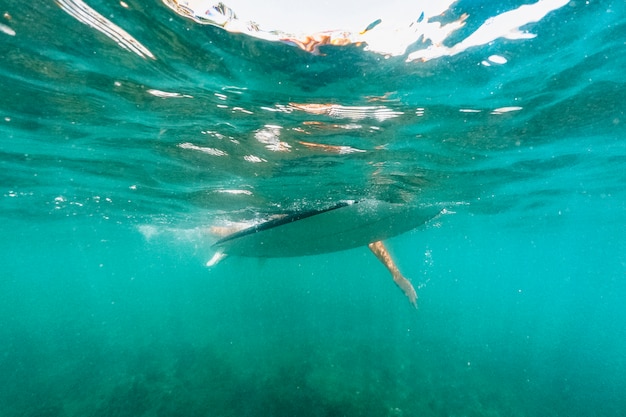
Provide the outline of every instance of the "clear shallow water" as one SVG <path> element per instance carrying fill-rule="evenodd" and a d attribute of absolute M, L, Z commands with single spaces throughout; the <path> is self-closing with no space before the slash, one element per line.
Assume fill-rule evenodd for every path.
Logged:
<path fill-rule="evenodd" d="M 141 57 L 72 17 L 52 1 L 32 7 L 13 1 L 3 5 L 3 23 L 16 34 L 0 33 L 0 128 L 1 304 L 0 404 L 6 416 L 269 415 L 520 415 L 619 415 L 626 406 L 623 401 L 626 342 L 625 211 L 624 78 L 624 6 L 619 2 L 571 3 L 529 26 L 536 39 L 498 40 L 451 57 L 408 63 L 351 47 L 321 49 L 325 55 L 312 55 L 288 45 L 257 40 L 184 19 L 160 3 L 89 2 L 89 6 L 139 39 L 155 58 Z M 411 199 L 448 209 L 452 214 L 388 242 L 402 271 L 419 287 L 419 310 L 413 311 L 367 248 L 307 258 L 261 260 L 235 257 L 207 270 L 211 239 L 204 231 L 211 225 L 327 206 L 337 201 L 364 198 L 398 201 Z M 466 25 L 448 45 L 467 36 L 488 18 L 518 5 L 492 9 L 479 2 L 457 3 L 450 14 L 470 13 Z M 492 54 L 507 58 L 506 64 L 482 64 Z M 302 104 L 333 104 L 319 110 Z"/>

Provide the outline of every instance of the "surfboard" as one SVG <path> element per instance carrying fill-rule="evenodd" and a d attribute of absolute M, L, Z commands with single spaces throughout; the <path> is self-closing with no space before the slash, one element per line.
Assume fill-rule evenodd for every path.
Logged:
<path fill-rule="evenodd" d="M 357 202 L 340 202 L 328 208 L 294 213 L 280 218 L 267 221 L 224 237 L 213 244 L 213 249 L 224 254 L 249 257 L 289 257 L 313 255 L 350 249 L 393 237 L 413 229 L 427 222 L 438 215 L 440 211 L 433 207 L 424 207 L 390 203 L 374 200 L 365 200 Z"/>

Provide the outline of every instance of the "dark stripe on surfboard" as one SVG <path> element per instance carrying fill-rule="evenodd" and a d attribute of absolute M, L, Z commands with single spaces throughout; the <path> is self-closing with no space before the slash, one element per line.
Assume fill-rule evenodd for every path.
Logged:
<path fill-rule="evenodd" d="M 276 219 L 270 220 L 229 235 L 215 242 L 213 246 L 218 246 L 230 241 L 246 236 L 284 225 L 310 217 L 358 203 L 355 201 L 353 202 L 340 202 L 328 208 L 319 210 L 312 210 L 294 213 Z"/>

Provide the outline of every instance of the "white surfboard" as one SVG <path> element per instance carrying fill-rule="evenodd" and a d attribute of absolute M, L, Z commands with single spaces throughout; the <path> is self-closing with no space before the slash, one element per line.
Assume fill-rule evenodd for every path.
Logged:
<path fill-rule="evenodd" d="M 433 207 L 410 206 L 403 204 L 395 204 L 371 200 L 358 202 L 343 202 L 326 209 L 295 213 L 278 219 L 267 221 L 227 236 L 216 242 L 213 247 L 219 254 L 252 257 L 290 257 L 311 255 L 339 251 L 367 245 L 373 242 L 390 238 L 413 229 L 427 222 L 438 215 L 440 211 Z"/>

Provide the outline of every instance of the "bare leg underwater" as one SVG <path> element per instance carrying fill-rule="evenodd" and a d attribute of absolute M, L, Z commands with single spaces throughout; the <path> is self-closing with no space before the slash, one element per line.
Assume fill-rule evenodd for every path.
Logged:
<path fill-rule="evenodd" d="M 409 299 L 410 303 L 417 309 L 417 294 L 411 282 L 402 275 L 382 241 L 378 241 L 369 244 L 368 247 L 390 272 L 396 285 L 400 288 Z"/>

